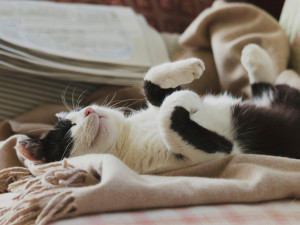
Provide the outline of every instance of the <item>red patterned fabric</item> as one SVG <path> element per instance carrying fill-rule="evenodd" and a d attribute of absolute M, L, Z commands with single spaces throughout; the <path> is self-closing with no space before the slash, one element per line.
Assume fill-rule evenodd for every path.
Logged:
<path fill-rule="evenodd" d="M 180 33 L 185 29 L 198 14 L 206 8 L 211 6 L 214 0 L 53 0 L 51 1 L 64 2 L 73 2 L 88 3 L 97 4 L 114 5 L 129 6 L 134 9 L 137 13 L 141 13 L 147 19 L 148 23 L 154 27 L 159 31 L 175 32 Z"/>
<path fill-rule="evenodd" d="M 50 1 L 63 2 L 71 2 L 84 3 L 97 4 L 112 5 L 129 6 L 134 9 L 138 13 L 143 14 L 147 20 L 149 24 L 156 28 L 158 31 L 162 31 L 182 33 L 185 29 L 198 14 L 206 8 L 211 6 L 214 0 L 52 0 Z M 263 0 L 265 1 L 257 0 L 228 0 L 231 2 L 247 2 L 255 4 L 262 7 L 273 14 L 278 19 L 284 0 Z"/>

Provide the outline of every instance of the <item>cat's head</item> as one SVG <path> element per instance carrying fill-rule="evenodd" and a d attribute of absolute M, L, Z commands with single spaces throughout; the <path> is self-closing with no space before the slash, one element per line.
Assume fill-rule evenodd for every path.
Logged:
<path fill-rule="evenodd" d="M 91 153 L 106 153 L 113 148 L 116 143 L 119 136 L 122 131 L 124 123 L 124 116 L 122 112 L 114 109 L 93 105 L 82 109 L 73 111 L 66 113 L 61 113 L 57 114 L 59 121 L 49 133 L 43 138 L 30 138 L 19 142 L 16 147 L 19 152 L 26 158 L 37 163 L 58 161 L 65 157 L 76 156 Z"/>

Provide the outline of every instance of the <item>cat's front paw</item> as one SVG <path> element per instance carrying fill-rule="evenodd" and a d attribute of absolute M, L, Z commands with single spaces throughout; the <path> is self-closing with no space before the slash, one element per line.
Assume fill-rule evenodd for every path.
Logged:
<path fill-rule="evenodd" d="M 160 116 L 163 117 L 167 117 L 171 115 L 175 108 L 176 107 L 181 107 L 188 111 L 191 115 L 192 114 L 196 112 L 200 109 L 201 101 L 200 97 L 194 92 L 187 90 L 181 90 L 183 91 L 179 91 L 175 92 L 166 98 L 163 103 L 160 109 Z"/>
<path fill-rule="evenodd" d="M 263 48 L 256 44 L 247 44 L 242 51 L 241 58 L 241 62 L 244 67 L 248 73 L 249 79 L 251 84 L 259 82 L 265 82 L 272 83 L 274 82 L 274 78 L 273 63 L 271 58 L 267 51 L 263 49 Z"/>
<path fill-rule="evenodd" d="M 200 78 L 205 69 L 205 66 L 202 60 L 197 58 L 191 58 L 177 61 L 171 63 L 167 63 L 151 68 L 146 75 L 144 79 L 150 81 L 155 84 L 160 86 L 160 87 L 165 89 L 170 88 L 175 88 L 181 85 L 190 83 L 194 80 Z"/>
<path fill-rule="evenodd" d="M 200 77 L 203 73 L 205 69 L 205 67 L 204 63 L 201 59 L 197 58 L 188 58 L 190 59 L 181 60 L 187 65 L 185 65 L 187 70 L 185 71 L 186 75 L 187 76 L 191 77 L 191 81 L 193 81 L 195 79 L 199 79 Z"/>
<path fill-rule="evenodd" d="M 173 93 L 167 97 L 160 108 L 159 113 L 159 131 L 162 138 L 165 144 L 169 150 L 175 152 L 173 153 L 181 154 L 185 156 L 191 153 L 190 149 L 186 143 L 182 141 L 181 136 L 172 128 L 172 124 L 177 123 L 182 124 L 182 127 L 185 127 L 185 125 L 190 119 L 190 117 L 200 109 L 201 101 L 200 97 L 195 93 L 191 91 L 185 90 L 181 90 L 183 91 L 178 91 Z"/>

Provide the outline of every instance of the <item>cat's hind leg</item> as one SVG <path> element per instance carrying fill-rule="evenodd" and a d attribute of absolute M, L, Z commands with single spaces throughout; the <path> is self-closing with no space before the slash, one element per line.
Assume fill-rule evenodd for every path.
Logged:
<path fill-rule="evenodd" d="M 145 95 L 149 103 L 156 106 L 160 106 L 165 98 L 165 97 L 169 95 L 175 91 L 181 90 L 180 85 L 190 83 L 194 80 L 199 78 L 202 74 L 205 69 L 204 63 L 201 59 L 195 58 L 191 58 L 168 63 L 161 64 L 150 69 L 147 73 L 144 78 L 144 89 Z"/>
<path fill-rule="evenodd" d="M 263 49 L 263 48 L 256 44 L 248 44 L 243 48 L 241 56 L 241 62 L 244 67 L 248 73 L 250 84 L 259 83 L 267 83 L 274 84 L 277 77 L 274 70 L 274 66 L 271 58 L 267 51 Z"/>
<path fill-rule="evenodd" d="M 233 149 L 231 125 L 231 106 L 237 102 L 238 100 L 226 95 L 222 96 L 207 96 L 202 99 L 196 93 L 186 90 L 182 90 L 174 93 L 166 98 L 161 107 L 159 113 L 159 127 L 161 136 L 168 149 L 187 158 L 197 163 L 212 160 L 223 156 L 232 152 Z"/>
<path fill-rule="evenodd" d="M 296 89 L 284 84 L 278 85 L 274 85 L 275 81 L 277 77 L 274 71 L 273 66 L 272 60 L 270 56 L 264 49 L 259 46 L 255 44 L 250 44 L 245 46 L 242 52 L 241 60 L 242 64 L 248 73 L 249 79 L 251 86 L 253 98 L 257 105 L 267 107 L 276 104 L 284 104 L 294 108 L 300 111 L 300 92 Z"/>
<path fill-rule="evenodd" d="M 252 96 L 258 105 L 267 106 L 271 104 L 274 99 L 274 88 L 273 84 L 274 84 L 277 77 L 275 73 L 273 63 L 271 58 L 269 54 L 263 48 L 256 44 L 249 44 L 244 47 L 241 57 L 241 62 L 244 67 L 248 73 L 249 80 L 251 87 L 252 92 Z"/>

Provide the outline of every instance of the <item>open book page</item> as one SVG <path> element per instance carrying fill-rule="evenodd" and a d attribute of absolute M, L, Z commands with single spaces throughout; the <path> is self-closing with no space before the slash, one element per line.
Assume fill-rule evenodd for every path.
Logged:
<path fill-rule="evenodd" d="M 34 76 L 41 77 L 58 79 L 68 81 L 75 81 L 87 83 L 101 84 L 122 85 L 128 86 L 135 85 L 142 85 L 142 77 L 136 78 L 131 78 L 120 76 L 119 77 L 115 76 L 110 76 L 100 75 L 102 76 L 94 75 L 84 75 L 80 73 L 70 73 L 63 71 L 47 71 L 39 69 L 26 68 L 4 62 L 0 59 L 0 69 L 2 77 L 17 76 L 26 77 L 27 74 L 29 78 Z"/>
<path fill-rule="evenodd" d="M 147 24 L 146 20 L 141 16 L 138 17 L 140 25 L 143 30 L 144 37 L 147 43 L 148 52 L 152 67 L 153 66 L 165 62 L 169 61 L 168 51 L 164 42 L 161 36 L 157 34 L 157 31 L 155 30 Z"/>
<path fill-rule="evenodd" d="M 134 78 L 141 78 L 141 73 L 145 73 L 147 69 L 139 68 L 140 67 L 129 68 L 125 66 L 120 65 L 116 65 L 112 67 L 108 67 L 100 63 L 94 66 L 96 67 L 85 65 L 80 65 L 73 64 L 63 63 L 59 61 L 52 61 L 39 58 L 26 57 L 25 53 L 20 55 L 13 52 L 6 51 L 6 48 L 0 44 L 0 61 L 8 63 L 12 65 L 19 65 L 19 70 L 27 68 L 34 68 L 35 70 L 48 71 L 63 71 L 71 74 L 78 73 L 82 73 L 82 75 L 95 75 L 117 76 L 121 74 L 123 77 Z"/>
<path fill-rule="evenodd" d="M 148 46 L 151 45 L 156 46 L 156 39 L 152 39 L 152 44 L 148 43 L 149 39 L 145 38 L 144 30 L 141 27 L 135 14 L 130 8 L 122 7 L 113 7 L 78 4 L 59 4 L 48 2 L 18 1 L 0 1 L 0 39 L 17 46 L 21 46 L 37 52 L 48 55 L 65 57 L 76 60 L 107 63 L 112 64 L 119 64 L 144 67 L 147 68 L 153 65 L 153 56 L 150 56 Z M 156 53 L 163 56 L 162 62 L 168 60 L 166 52 L 162 53 Z M 166 50 L 159 47 L 161 52 Z"/>

